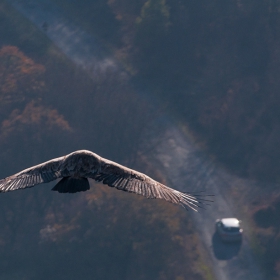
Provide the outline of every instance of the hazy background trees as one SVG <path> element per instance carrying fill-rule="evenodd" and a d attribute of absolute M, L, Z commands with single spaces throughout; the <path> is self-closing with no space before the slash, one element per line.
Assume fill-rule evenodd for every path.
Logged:
<path fill-rule="evenodd" d="M 134 167 L 137 157 L 137 167 L 144 171 L 152 168 L 139 153 L 143 147 L 143 132 L 148 129 L 147 124 L 158 114 L 150 109 L 149 101 L 139 95 L 135 87 L 161 100 L 161 106 L 181 122 L 185 122 L 213 156 L 239 175 L 268 181 L 279 182 L 279 139 L 280 134 L 279 93 L 280 42 L 279 15 L 280 2 L 276 0 L 233 0 L 195 1 L 165 0 L 53 1 L 78 25 L 96 37 L 103 44 L 105 51 L 112 52 L 129 74 L 132 84 L 127 82 L 128 77 L 110 70 L 105 73 L 99 73 L 93 78 L 83 70 L 75 67 L 46 37 L 2 0 L 0 6 L 0 111 L 1 178 L 31 165 L 84 147 L 109 158 Z M 2 255 L 18 253 L 17 262 L 25 276 L 27 264 L 22 249 L 30 245 L 30 256 L 44 256 L 46 264 L 56 267 L 60 265 L 57 256 L 72 264 L 76 260 L 68 259 L 67 255 L 81 255 L 79 247 L 85 252 L 85 259 L 79 260 L 79 268 L 94 265 L 89 260 L 94 259 L 97 265 L 90 268 L 99 275 L 115 273 L 122 279 L 138 275 L 140 279 L 168 279 L 176 272 L 179 280 L 188 274 L 190 279 L 199 279 L 197 272 L 201 259 L 189 256 L 189 252 L 198 252 L 197 248 L 185 248 L 187 239 L 195 240 L 189 221 L 170 205 L 164 213 L 159 203 L 155 206 L 137 197 L 132 205 L 128 206 L 125 196 L 98 189 L 77 198 L 57 197 L 42 188 L 25 193 L 1 196 L 1 212 L 0 219 L 3 225 L 0 241 Z M 274 277 L 279 271 L 279 256 L 266 238 L 272 238 L 277 249 L 279 227 L 272 221 L 268 227 L 262 223 L 272 213 L 278 213 L 278 202 L 273 200 L 271 208 L 264 203 L 256 204 L 251 214 L 258 229 L 264 256 L 273 255 L 274 259 L 268 266 Z M 147 266 L 145 255 L 138 252 L 155 253 L 160 260 L 146 276 L 140 267 Z M 96 256 L 112 252 L 112 263 L 119 257 L 113 271 L 103 271 L 108 259 Z M 132 266 L 123 271 L 117 264 L 130 260 L 132 252 L 140 264 L 138 268 Z M 162 258 L 170 244 L 175 248 L 170 258 Z M 11 274 L 12 268 L 8 262 L 3 262 L 1 270 Z M 43 270 L 30 270 L 29 279 L 37 277 Z M 197 266 L 188 267 L 183 264 L 192 258 Z M 102 230 L 105 225 L 114 225 L 112 231 Z M 144 203 L 149 212 L 143 212 L 139 205 Z M 183 256 L 181 261 L 172 257 L 175 253 Z M 164 181 L 164 175 L 150 170 Z M 128 226 L 122 221 L 122 217 L 129 221 Z M 158 224 L 153 217 L 158 212 L 156 221 L 164 221 Z M 155 212 L 148 207 L 159 207 Z M 171 219 L 179 223 L 170 225 Z M 123 243 L 127 251 L 118 246 Z M 136 215 L 141 228 L 134 220 Z M 109 238 L 100 238 L 107 233 Z M 174 229 L 178 230 L 174 240 Z"/>
<path fill-rule="evenodd" d="M 172 278 L 185 279 L 186 274 L 191 279 L 204 279 L 199 267 L 202 263 L 201 257 L 192 224 L 184 210 L 175 206 L 156 201 L 150 201 L 96 184 L 86 193 L 81 193 L 74 196 L 64 196 L 50 191 L 52 183 L 25 191 L 2 194 L 0 198 L 0 251 L 3 260 L 0 265 L 0 279 L 93 279 L 168 279 Z M 157 112 L 151 109 L 149 102 L 128 83 L 128 76 L 111 69 L 98 72 L 93 76 L 72 64 L 44 35 L 14 10 L 4 1 L 0 1 L 0 156 L 1 179 L 25 168 L 79 149 L 89 149 L 105 157 L 151 173 L 156 173 L 142 154 L 145 134 L 151 121 L 157 116 Z M 121 38 L 118 29 L 120 25 L 109 5 L 95 1 L 87 7 L 82 6 L 81 17 L 91 9 L 96 9 L 97 26 L 106 24 L 108 28 L 98 34 L 105 45 L 109 45 Z M 155 177 L 164 181 L 164 176 L 158 171 Z M 79 2 L 72 2 L 73 8 Z M 79 15 L 75 19 L 79 22 Z"/>

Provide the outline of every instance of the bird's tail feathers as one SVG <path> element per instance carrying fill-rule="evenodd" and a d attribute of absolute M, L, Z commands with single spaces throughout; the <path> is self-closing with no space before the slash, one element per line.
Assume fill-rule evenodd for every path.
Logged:
<path fill-rule="evenodd" d="M 78 178 L 70 177 L 65 177 L 59 181 L 52 189 L 53 191 L 57 191 L 60 193 L 74 193 L 84 191 L 86 191 L 90 189 L 90 186 L 87 178 L 81 178 L 83 177 Z"/>

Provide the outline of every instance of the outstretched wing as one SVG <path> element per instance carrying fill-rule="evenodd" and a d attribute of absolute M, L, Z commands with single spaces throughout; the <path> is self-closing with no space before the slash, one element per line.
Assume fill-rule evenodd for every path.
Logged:
<path fill-rule="evenodd" d="M 55 159 L 54 159 L 35 166 L 31 167 L 11 176 L 4 179 L 0 180 L 0 192 L 6 192 L 21 189 L 32 187 L 38 184 L 45 183 L 49 182 L 61 177 L 60 165 L 64 157 L 60 157 Z"/>
<path fill-rule="evenodd" d="M 162 199 L 175 204 L 178 204 L 184 207 L 188 207 L 196 211 L 196 207 L 197 208 L 201 202 L 199 198 L 173 189 L 166 186 L 152 179 L 144 174 L 128 168 L 111 161 L 105 159 L 101 159 L 101 169 L 99 173 L 94 175 L 92 178 L 99 182 L 101 182 L 111 187 L 114 187 L 120 190 L 137 194 L 142 195 L 148 198 L 157 198 Z"/>

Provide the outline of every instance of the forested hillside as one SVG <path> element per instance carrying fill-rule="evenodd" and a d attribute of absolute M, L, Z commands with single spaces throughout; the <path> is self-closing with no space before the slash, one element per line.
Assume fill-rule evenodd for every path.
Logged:
<path fill-rule="evenodd" d="M 115 49 L 116 56 L 120 58 L 129 71 L 134 74 L 137 83 L 165 100 L 169 110 L 173 111 L 186 121 L 206 143 L 211 153 L 241 175 L 274 181 L 279 179 L 278 166 L 279 151 L 275 149 L 279 144 L 280 129 L 279 125 L 280 117 L 278 108 L 280 104 L 279 92 L 279 40 L 280 36 L 279 23 L 279 1 L 256 0 L 242 1 L 244 0 L 226 1 L 220 0 L 208 1 L 150 0 L 146 1 L 110 0 L 106 5 L 104 1 L 84 1 L 83 5 L 76 1 L 54 1 L 72 16 L 73 20 L 84 26 L 88 31 L 98 35 L 109 47 Z M 107 14 L 101 18 L 100 14 Z M 106 33 L 102 32 L 105 27 Z"/>
<path fill-rule="evenodd" d="M 160 201 L 148 200 L 93 183 L 90 191 L 73 195 L 62 195 L 50 191 L 52 183 L 23 191 L 1 194 L 0 199 L 0 251 L 2 258 L 0 266 L 0 279 L 138 279 L 196 279 L 210 279 L 211 271 L 203 262 L 200 246 L 188 214 L 184 209 Z M 25 168 L 79 149 L 89 149 L 103 156 L 139 169 L 164 182 L 166 178 L 146 161 L 142 153 L 145 142 L 142 135 L 157 112 L 152 111 L 149 104 L 128 84 L 125 77 L 115 71 L 100 72 L 91 77 L 83 70 L 76 67 L 40 32 L 4 1 L 0 1 L 0 136 L 1 179 Z"/>
<path fill-rule="evenodd" d="M 279 214 L 279 198 L 277 186 L 268 188 L 269 182 L 279 183 L 280 131 L 280 96 L 279 92 L 280 54 L 280 0 L 233 0 L 229 1 L 219 0 L 208 1 L 198 0 L 183 1 L 177 0 L 131 0 L 83 1 L 83 5 L 78 1 L 54 0 L 74 21 L 99 38 L 115 55 L 132 75 L 138 87 L 158 96 L 165 105 L 167 110 L 176 116 L 190 127 L 197 138 L 216 159 L 238 175 L 263 181 L 262 187 L 257 190 L 247 187 L 242 194 L 232 190 L 238 206 L 243 207 L 250 218 L 255 236 L 253 244 L 269 279 L 279 279 L 279 227 L 277 221 Z"/>
<path fill-rule="evenodd" d="M 260 179 L 265 182 L 279 182 L 279 178 L 280 100 L 279 88 L 280 58 L 280 0 L 214 0 L 210 2 L 202 0 L 117 0 L 101 1 L 51 0 L 79 26 L 94 36 L 109 53 L 113 53 L 130 75 L 135 87 L 157 97 L 164 108 L 182 123 L 188 125 L 195 136 L 219 162 L 225 164 L 231 171 L 248 178 Z M 140 152 L 143 147 L 143 133 L 157 113 L 150 109 L 148 102 L 140 97 L 124 77 L 113 71 L 97 74 L 94 79 L 68 61 L 42 33 L 15 12 L 6 2 L 2 0 L 0 6 L 0 133 L 1 178 L 34 164 L 82 148 L 90 149 L 106 157 L 134 167 L 137 157 L 137 167 L 164 181 L 165 177 L 150 166 Z M 85 273 L 95 271 L 97 278 L 105 275 L 117 279 L 170 279 L 171 275 L 178 279 L 206 279 L 207 269 L 202 263 L 196 238 L 187 215 L 171 205 L 154 204 L 137 197 L 130 198 L 99 186 L 87 194 L 79 196 L 79 200 L 67 197 L 59 198 L 42 187 L 23 194 L 7 194 L 4 198 L 0 197 L 2 210 L 0 217 L 4 228 L 0 237 L 0 250 L 7 257 L 17 254 L 17 263 L 23 276 L 29 273 L 27 279 L 37 279 L 40 272 L 49 279 L 52 271 L 29 270 L 23 250 L 27 245 L 31 248 L 29 254 L 39 267 L 39 257 L 48 251 L 45 266 L 59 267 L 61 259 L 73 265 L 76 260 L 68 257 L 82 254 L 79 250 L 86 252 L 79 260 L 79 272 L 83 266 Z M 279 212 L 279 198 L 271 198 L 277 189 L 269 188 L 264 201 L 250 201 L 251 195 L 242 198 L 253 203 L 248 211 L 256 228 L 258 251 L 271 277 L 279 277 L 279 227 L 277 223 Z M 10 276 L 13 270 L 8 261 L 2 262 L 0 271 Z M 106 264 L 109 251 L 111 255 L 112 270 L 106 270 Z M 145 256 L 156 260 L 150 269 Z M 122 270 L 118 264 L 129 262 L 128 268 Z M 65 279 L 71 279 L 71 275 L 65 274 Z M 184 264 L 192 261 L 190 267 Z"/>
<path fill-rule="evenodd" d="M 135 23 L 134 36 L 131 40 L 133 47 L 128 55 L 131 59 L 133 66 L 141 77 L 141 82 L 152 84 L 156 92 L 164 97 L 172 110 L 178 112 L 207 143 L 210 150 L 217 158 L 242 175 L 262 179 L 278 181 L 279 177 L 279 150 L 274 148 L 279 145 L 280 125 L 279 107 L 280 103 L 279 86 L 279 42 L 280 36 L 279 21 L 280 17 L 279 10 L 280 2 L 263 0 L 255 1 L 178 1 L 150 0 L 145 3 L 138 12 Z"/>

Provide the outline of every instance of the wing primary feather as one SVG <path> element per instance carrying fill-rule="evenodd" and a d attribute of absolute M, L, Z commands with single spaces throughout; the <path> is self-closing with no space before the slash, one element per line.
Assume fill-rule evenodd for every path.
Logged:
<path fill-rule="evenodd" d="M 115 187 L 116 178 L 110 178 L 112 179 L 108 182 L 108 186 L 113 187 Z"/>
<path fill-rule="evenodd" d="M 118 178 L 116 175 L 112 177 L 108 183 L 109 186 L 111 187 L 115 187 L 115 184 L 118 179 Z"/>
<path fill-rule="evenodd" d="M 21 187 L 21 181 L 22 180 L 18 179 L 15 185 L 16 187 L 16 189 L 20 189 Z"/>
<path fill-rule="evenodd" d="M 168 197 L 168 201 L 172 203 L 174 203 L 175 202 L 172 194 L 174 192 L 172 190 L 168 189 L 166 191 L 166 196 Z"/>
<path fill-rule="evenodd" d="M 9 191 L 18 189 L 20 186 L 21 180 L 20 178 L 17 178 L 13 179 L 4 186 L 5 190 L 3 191 Z"/>
<path fill-rule="evenodd" d="M 138 180 L 134 182 L 132 193 L 133 192 L 137 194 L 139 194 L 139 188 L 138 184 L 139 186 L 139 181 Z"/>
<path fill-rule="evenodd" d="M 192 201 L 196 203 L 198 202 L 196 198 L 194 196 L 184 193 L 182 193 L 182 197 L 186 198 L 188 201 Z"/>
<path fill-rule="evenodd" d="M 143 182 L 141 182 L 141 187 L 142 195 L 146 197 L 147 197 L 146 184 Z"/>
<path fill-rule="evenodd" d="M 194 196 L 184 193 L 185 199 L 187 199 L 189 203 L 189 204 L 193 203 L 197 206 L 196 207 L 204 209 L 206 208 L 202 206 L 204 205 L 208 205 L 204 202 L 214 202 L 211 200 L 203 199 L 199 197 Z"/>
<path fill-rule="evenodd" d="M 172 194 L 171 196 L 171 191 L 170 190 L 166 190 L 166 193 L 167 201 L 171 202 L 175 202 L 173 200 Z"/>
<path fill-rule="evenodd" d="M 21 179 L 21 184 L 22 186 L 26 186 L 27 185 L 28 177 L 29 176 L 24 176 L 23 178 L 25 179 Z"/>
<path fill-rule="evenodd" d="M 142 183 L 143 182 L 139 181 L 137 183 L 138 194 L 141 195 L 143 195 L 142 187 Z"/>
<path fill-rule="evenodd" d="M 187 206 L 193 209 L 196 207 L 196 208 L 201 206 L 198 205 L 198 201 L 194 198 L 190 198 L 189 196 L 183 196 L 182 194 L 181 198 L 183 198 L 180 201 L 186 204 L 187 204 Z"/>
<path fill-rule="evenodd" d="M 117 179 L 114 183 L 114 187 L 117 187 L 120 183 L 121 185 L 121 182 L 125 179 L 122 177 L 121 177 L 117 178 Z"/>
<path fill-rule="evenodd" d="M 124 187 L 124 191 L 129 192 L 130 192 L 132 181 L 131 179 L 127 179 L 127 181 Z"/>
<path fill-rule="evenodd" d="M 32 175 L 34 176 L 31 176 L 30 186 L 34 186 L 36 183 L 36 175 Z"/>
<path fill-rule="evenodd" d="M 127 191 L 127 186 L 129 183 L 129 179 L 127 178 L 126 177 L 122 185 L 122 189 L 123 191 Z"/>
<path fill-rule="evenodd" d="M 140 181 L 137 182 L 137 187 L 138 193 L 139 195 L 143 195 L 142 188 L 142 182 Z"/>
<path fill-rule="evenodd" d="M 115 181 L 116 176 L 117 175 L 113 174 L 111 175 L 110 175 L 103 180 L 103 184 L 106 184 L 110 186 L 110 184 L 114 181 Z"/>
<path fill-rule="evenodd" d="M 124 179 L 120 182 L 119 183 L 116 187 L 116 188 L 120 190 L 124 190 L 127 182 L 127 178 L 122 178 Z"/>
<path fill-rule="evenodd" d="M 12 183 L 14 182 L 12 181 L 8 181 L 6 185 L 5 186 L 5 191 L 9 191 L 10 188 Z"/>
<path fill-rule="evenodd" d="M 106 176 L 106 174 L 99 174 L 101 175 L 97 175 L 95 178 L 95 180 L 99 182 L 103 181 L 103 180 Z"/>
<path fill-rule="evenodd" d="M 168 201 L 168 198 L 165 190 L 164 187 L 161 191 L 162 197 L 166 200 Z"/>
<path fill-rule="evenodd" d="M 157 189 L 156 185 L 152 185 L 151 188 L 152 198 L 157 198 Z"/>
<path fill-rule="evenodd" d="M 30 175 L 30 179 L 29 186 L 32 187 L 36 184 L 36 177 L 35 176 L 37 175 Z"/>
<path fill-rule="evenodd" d="M 34 177 L 35 176 L 31 175 L 29 177 L 28 187 L 33 186 L 34 185 L 33 180 L 34 182 Z"/>
<path fill-rule="evenodd" d="M 34 180 L 34 176 L 32 175 L 29 176 L 28 187 L 34 186 L 34 182 L 33 184 Z"/>
<path fill-rule="evenodd" d="M 151 196 L 151 189 L 150 185 L 146 183 L 145 186 L 146 184 L 146 188 L 147 198 L 150 198 Z"/>
<path fill-rule="evenodd" d="M 11 180 L 13 181 L 9 182 L 9 186 L 8 190 L 10 191 L 14 189 L 14 186 L 16 182 L 16 180 Z"/>
<path fill-rule="evenodd" d="M 137 186 L 138 180 L 134 181 L 132 181 L 130 187 L 130 192 L 138 194 L 137 193 Z"/>
<path fill-rule="evenodd" d="M 18 188 L 24 188 L 26 186 L 26 182 L 28 178 L 26 177 L 22 178 L 17 179 L 19 180 L 18 186 L 20 187 Z"/>
<path fill-rule="evenodd" d="M 39 173 L 36 174 L 36 179 L 37 183 L 42 183 L 42 179 Z"/>
<path fill-rule="evenodd" d="M 11 190 L 18 189 L 17 186 L 18 181 L 19 183 L 19 179 L 16 179 L 11 183 L 10 188 Z"/>
<path fill-rule="evenodd" d="M 135 190 L 135 185 L 137 181 L 138 180 L 130 180 L 128 184 L 127 185 L 127 191 L 132 193 L 136 193 Z"/>
<path fill-rule="evenodd" d="M 158 197 L 159 199 L 163 199 L 162 194 L 162 188 L 159 184 L 159 186 L 157 186 L 157 191 Z"/>
<path fill-rule="evenodd" d="M 25 186 L 28 186 L 30 178 L 29 176 L 26 176 L 25 182 Z"/>
<path fill-rule="evenodd" d="M 159 190 L 157 189 L 161 188 L 161 186 L 157 184 L 157 185 L 154 186 L 155 196 L 156 198 L 160 198 Z"/>
<path fill-rule="evenodd" d="M 179 201 L 178 196 L 173 192 L 175 191 L 171 190 L 170 189 L 169 196 L 172 202 L 173 203 L 177 204 Z"/>
<path fill-rule="evenodd" d="M 120 185 L 123 189 L 124 188 L 127 181 L 127 178 L 123 177 L 121 181 L 119 183 L 119 187 Z"/>
<path fill-rule="evenodd" d="M 11 185 L 13 182 L 9 181 L 6 186 L 4 191 L 6 191 L 4 192 L 10 191 Z"/>
<path fill-rule="evenodd" d="M 7 183 L 7 184 L 3 186 L 2 190 L 4 191 L 2 192 L 7 192 L 9 188 L 9 183 Z"/>

